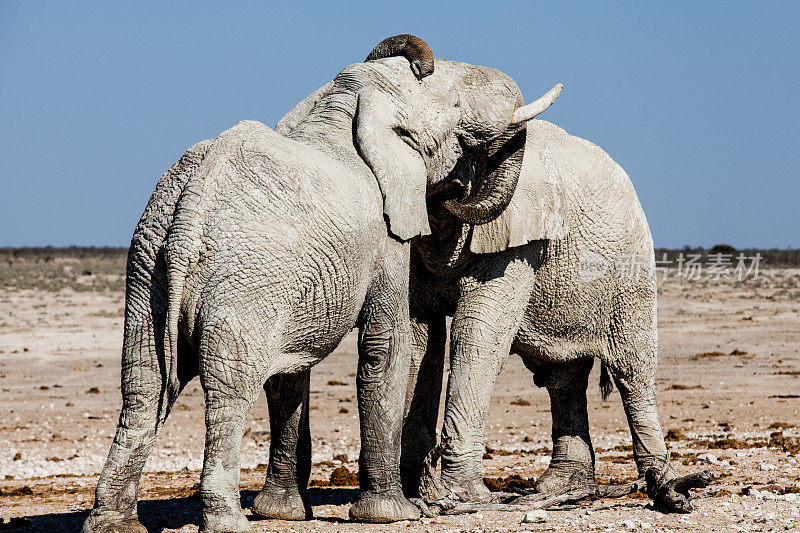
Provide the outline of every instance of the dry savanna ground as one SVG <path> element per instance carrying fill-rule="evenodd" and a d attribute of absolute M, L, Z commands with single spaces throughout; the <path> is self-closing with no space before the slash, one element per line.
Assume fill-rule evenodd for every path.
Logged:
<path fill-rule="evenodd" d="M 414 531 L 621 530 L 625 529 L 735 531 L 800 531 L 800 269 L 762 269 L 756 281 L 687 281 L 668 277 L 660 286 L 659 317 L 661 360 L 658 376 L 659 411 L 675 466 L 682 474 L 708 468 L 716 475 L 713 485 L 695 494 L 695 511 L 689 515 L 665 515 L 655 512 L 642 494 L 549 512 L 545 523 L 521 523 L 522 512 L 486 512 L 380 526 L 347 523 L 347 507 L 357 493 L 345 471 L 356 472 L 359 447 L 354 373 L 356 368 L 354 335 L 349 335 L 335 353 L 314 369 L 311 386 L 313 453 L 311 501 L 316 519 L 302 523 L 252 519 L 253 531 Z M 31 256 L 0 255 L 0 518 L 0 529 L 76 531 L 93 502 L 93 490 L 113 436 L 120 404 L 119 373 L 122 324 L 124 256 L 118 253 L 56 253 Z M 139 518 L 152 530 L 197 531 L 201 511 L 197 492 L 204 437 L 202 392 L 196 379 L 182 394 L 146 466 L 140 494 Z M 550 414 L 546 391 L 534 387 L 530 376 L 516 357 L 510 358 L 498 380 L 486 430 L 485 474 L 491 486 L 528 483 L 547 468 L 550 445 Z M 604 483 L 618 483 L 635 478 L 629 432 L 617 394 L 604 403 L 598 394 L 596 368 L 589 394 L 592 435 L 597 452 L 597 476 Z M 263 396 L 249 415 L 243 441 L 241 495 L 245 508 L 262 484 L 268 455 L 269 428 Z"/>

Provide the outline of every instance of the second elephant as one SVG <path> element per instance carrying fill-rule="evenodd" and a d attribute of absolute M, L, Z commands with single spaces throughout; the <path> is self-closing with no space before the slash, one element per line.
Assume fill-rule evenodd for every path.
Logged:
<path fill-rule="evenodd" d="M 589 433 L 586 392 L 588 376 L 594 359 L 602 360 L 601 385 L 607 395 L 611 389 L 610 374 L 619 389 L 633 439 L 634 458 L 640 474 L 656 474 L 649 492 L 668 510 L 689 511 L 688 498 L 672 489 L 677 476 L 668 463 L 668 454 L 657 416 L 655 382 L 657 360 L 656 283 L 651 232 L 627 174 L 600 148 L 546 121 L 528 121 L 525 155 L 518 185 L 509 207 L 497 220 L 481 225 L 463 224 L 444 210 L 430 211 L 432 233 L 417 240 L 412 249 L 410 308 L 415 339 L 403 437 L 402 472 L 407 493 L 417 492 L 425 456 L 435 445 L 445 346 L 445 316 L 453 316 L 450 337 L 450 368 L 442 433 L 443 448 L 441 479 L 425 479 L 425 486 L 435 488 L 429 496 L 479 500 L 489 495 L 482 478 L 483 432 L 495 381 L 509 353 L 517 353 L 533 373 L 535 385 L 548 388 L 553 420 L 553 451 L 549 468 L 536 482 L 537 491 L 549 493 L 565 488 L 574 472 L 582 472 L 594 479 L 594 454 Z"/>

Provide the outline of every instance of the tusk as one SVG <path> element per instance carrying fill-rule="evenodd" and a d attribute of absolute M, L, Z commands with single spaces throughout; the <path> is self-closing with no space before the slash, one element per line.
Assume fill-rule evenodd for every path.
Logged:
<path fill-rule="evenodd" d="M 563 88 L 563 85 L 559 83 L 544 95 L 537 100 L 524 106 L 515 109 L 512 117 L 511 124 L 513 125 L 530 120 L 543 112 L 551 106 L 556 100 Z"/>

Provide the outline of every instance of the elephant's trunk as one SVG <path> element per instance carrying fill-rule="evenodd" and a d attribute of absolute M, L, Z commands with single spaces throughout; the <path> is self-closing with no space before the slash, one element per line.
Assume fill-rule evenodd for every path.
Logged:
<path fill-rule="evenodd" d="M 397 56 L 403 56 L 410 62 L 412 70 L 418 79 L 420 79 L 433 73 L 434 69 L 434 59 L 433 54 L 428 44 L 418 37 L 408 34 L 401 34 L 395 36 L 389 37 L 380 42 L 370 53 L 365 60 L 368 61 Z"/>
<path fill-rule="evenodd" d="M 523 159 L 526 136 L 526 128 L 524 123 L 520 125 L 513 125 L 491 143 L 488 154 L 485 171 L 481 173 L 484 177 L 478 191 L 465 201 L 449 200 L 444 203 L 444 207 L 452 214 L 462 222 L 475 225 L 484 224 L 498 217 L 508 206 L 516 188 Z"/>

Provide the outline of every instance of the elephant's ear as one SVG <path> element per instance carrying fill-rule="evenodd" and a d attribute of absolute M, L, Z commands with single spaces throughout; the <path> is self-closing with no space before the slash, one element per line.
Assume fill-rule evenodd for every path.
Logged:
<path fill-rule="evenodd" d="M 559 171 L 549 148 L 552 142 L 552 125 L 546 122 L 531 119 L 527 124 L 527 135 L 523 161 L 518 183 L 509 205 L 498 218 L 485 224 L 474 226 L 469 250 L 475 253 L 491 253 L 526 244 L 531 241 L 547 239 L 552 240 L 562 238 L 568 233 L 568 204 L 565 188 Z"/>
<path fill-rule="evenodd" d="M 377 88 L 370 86 L 359 91 L 355 122 L 355 138 L 360 154 L 375 176 L 383 197 L 383 211 L 387 218 L 390 232 L 401 240 L 408 240 L 418 235 L 430 235 L 426 202 L 427 170 L 420 154 L 411 146 L 414 142 L 408 133 L 410 127 L 403 123 L 395 106 L 385 94 Z"/>

